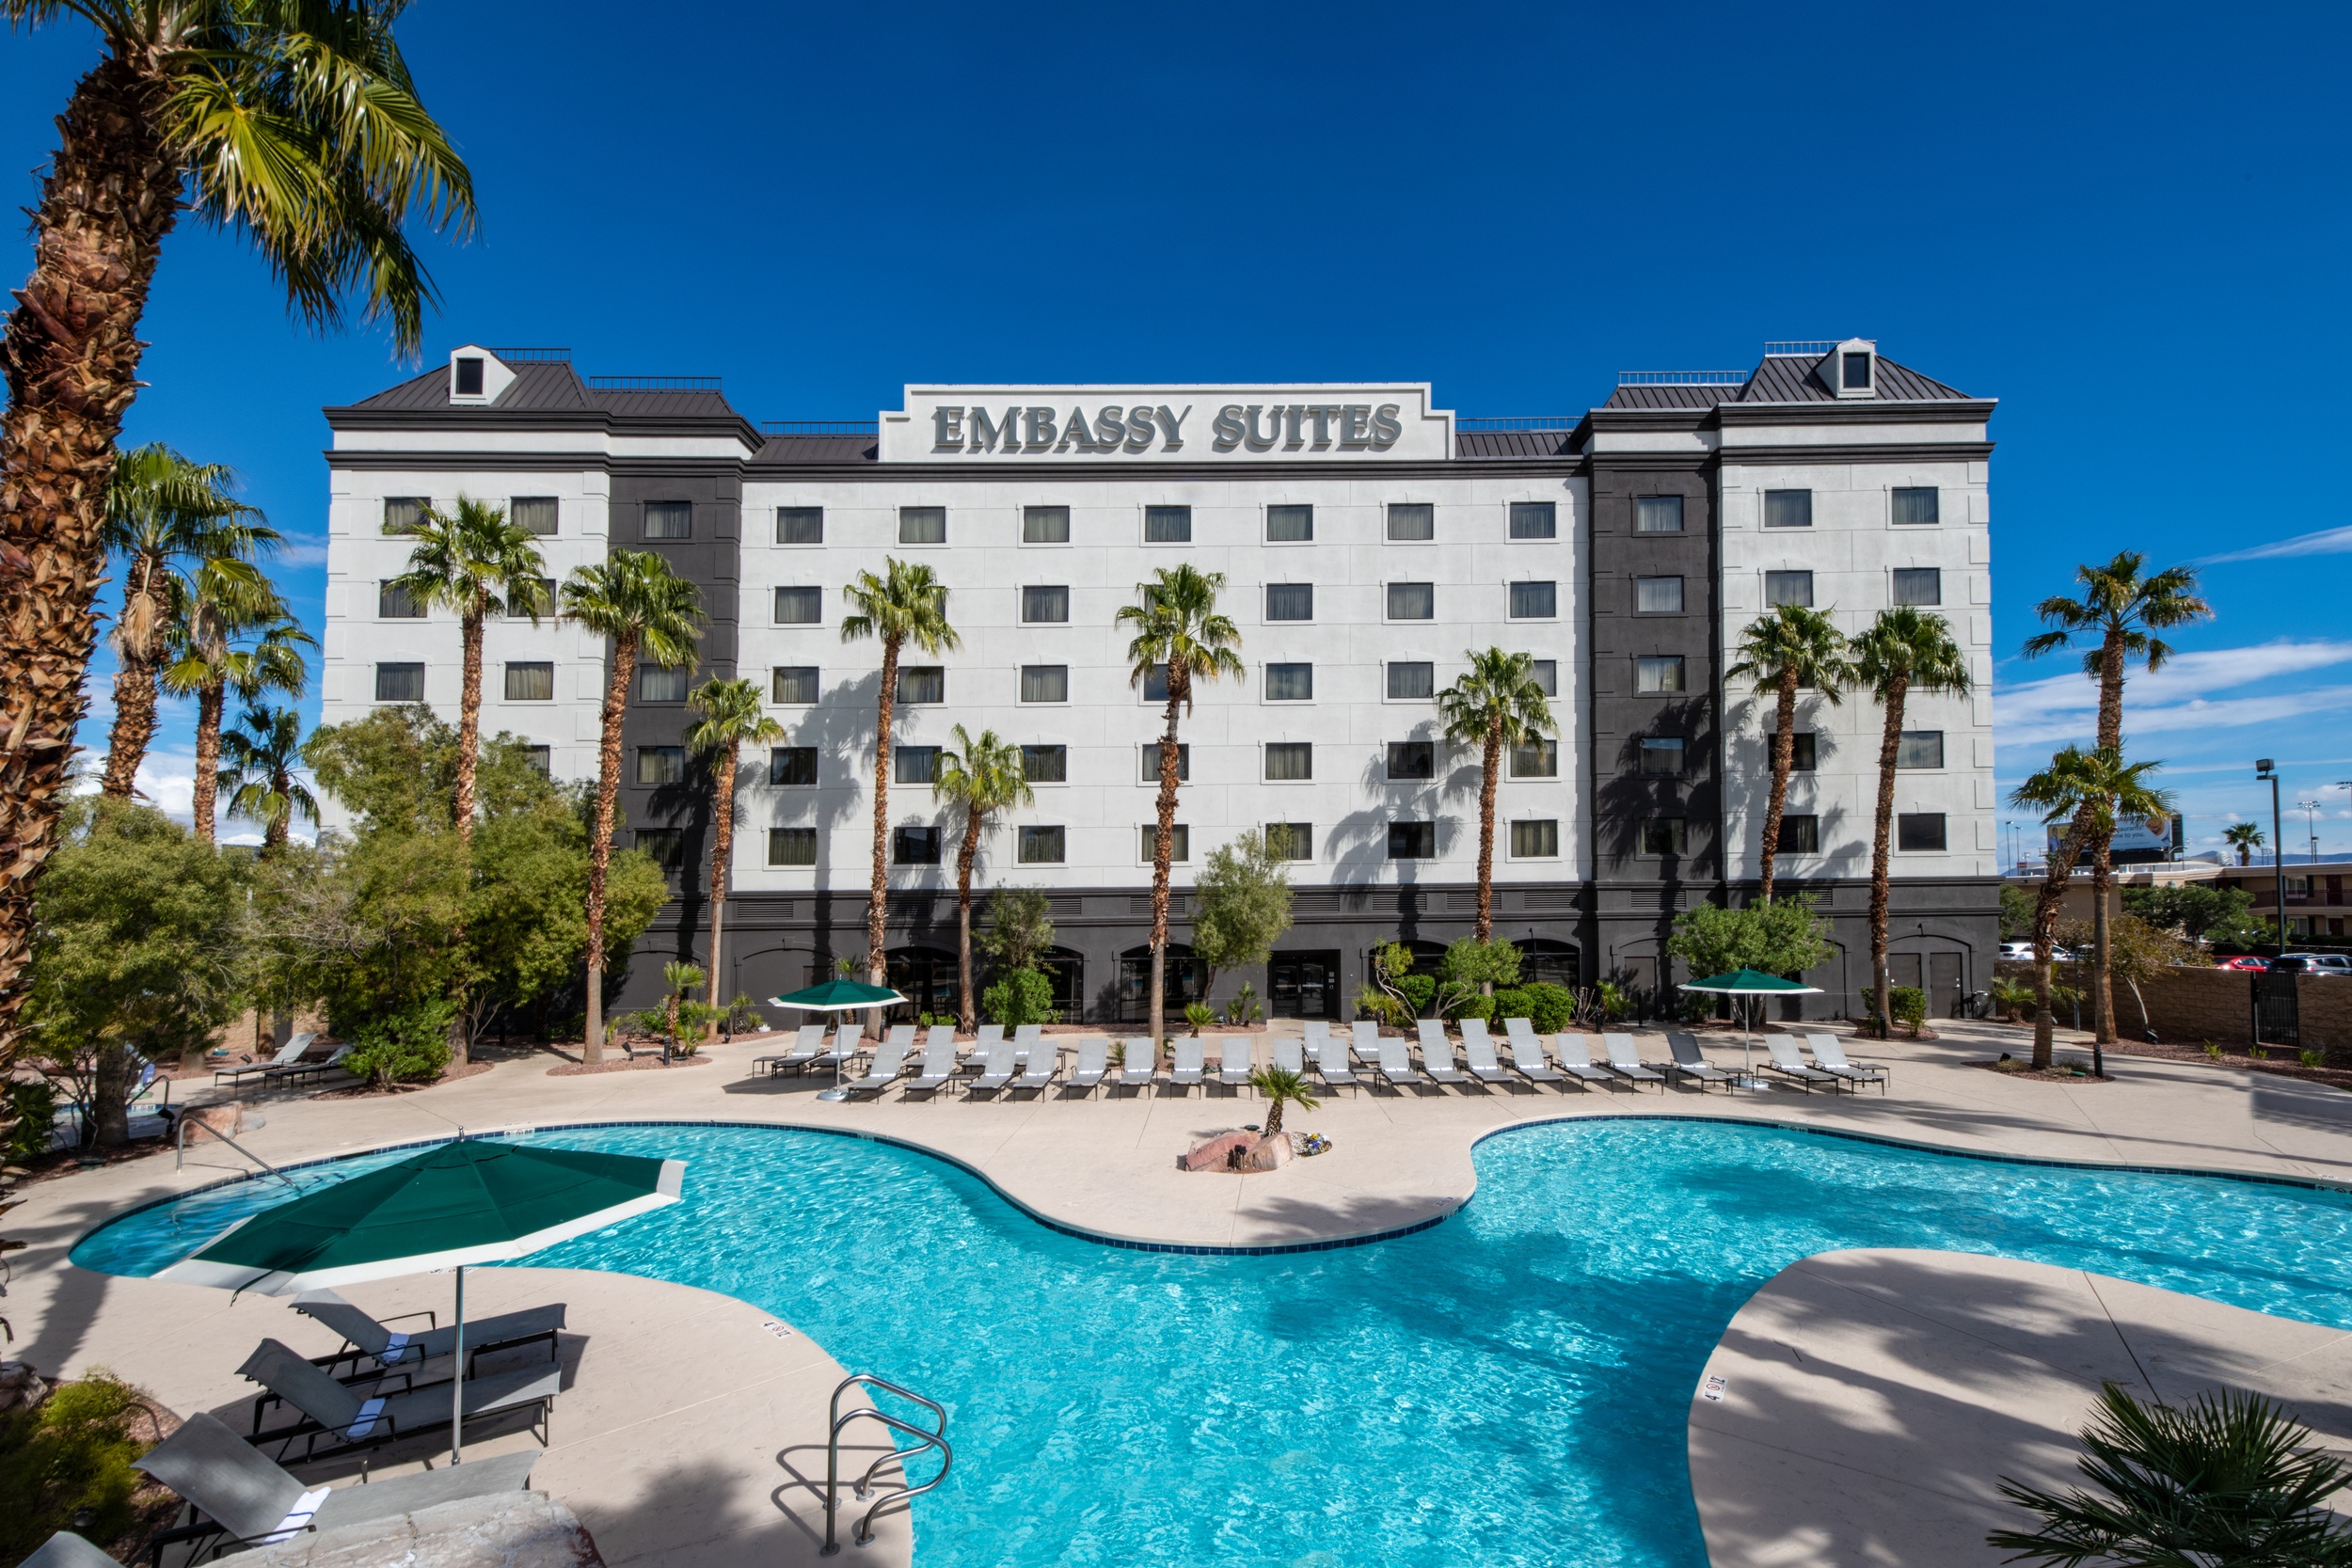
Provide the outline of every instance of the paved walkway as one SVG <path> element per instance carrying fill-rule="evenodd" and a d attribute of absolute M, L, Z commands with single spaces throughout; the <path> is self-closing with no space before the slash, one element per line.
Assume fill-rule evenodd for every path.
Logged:
<path fill-rule="evenodd" d="M 1998 1495 L 2003 1478 L 2046 1490 L 2080 1487 L 2077 1437 L 2106 1380 L 2173 1404 L 2220 1386 L 2255 1390 L 2280 1400 L 2331 1449 L 2352 1447 L 2352 1335 L 2080 1271 L 1966 1254 L 1889 1248 L 1820 1254 L 1785 1268 L 1736 1315 L 1704 1370 L 1687 1428 L 1692 1485 L 1714 1568 L 1983 1568 L 2001 1557 L 1984 1543 L 1988 1529 L 2031 1528 L 2033 1517 Z"/>

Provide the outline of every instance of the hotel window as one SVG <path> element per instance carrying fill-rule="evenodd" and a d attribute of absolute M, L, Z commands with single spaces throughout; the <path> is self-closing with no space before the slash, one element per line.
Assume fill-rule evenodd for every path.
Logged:
<path fill-rule="evenodd" d="M 1678 692 L 1684 690 L 1685 660 L 1683 656 L 1650 656 L 1636 657 L 1636 693 L 1657 693 Z"/>
<path fill-rule="evenodd" d="M 1307 504 L 1275 504 L 1266 508 L 1266 539 L 1270 542 L 1306 542 L 1313 539 L 1313 507 Z"/>
<path fill-rule="evenodd" d="M 1640 742 L 1640 773 L 1646 777 L 1673 777 L 1681 775 L 1684 770 L 1685 741 L 1678 737 L 1645 737 Z"/>
<path fill-rule="evenodd" d="M 1556 537 L 1556 502 L 1514 502 L 1510 504 L 1508 517 L 1508 535 L 1516 540 L 1549 540 Z"/>
<path fill-rule="evenodd" d="M 946 508 L 939 506 L 901 506 L 898 512 L 898 543 L 913 545 L 945 544 L 946 535 Z"/>
<path fill-rule="evenodd" d="M 1848 390 L 1868 390 L 1871 385 L 1871 355 L 1866 352 L 1849 352 L 1841 354 L 1841 388 Z"/>
<path fill-rule="evenodd" d="M 1168 700 L 1168 673 L 1166 664 L 1159 664 L 1152 667 L 1145 676 L 1142 686 L 1142 698 L 1146 703 L 1164 704 Z"/>
<path fill-rule="evenodd" d="M 1160 750 L 1158 743 L 1147 743 L 1140 748 L 1141 764 L 1140 778 L 1143 783 L 1157 783 L 1159 778 Z M 1189 743 L 1180 742 L 1177 748 L 1177 776 L 1180 782 L 1189 782 Z"/>
<path fill-rule="evenodd" d="M 660 865 L 675 887 L 686 862 L 686 834 L 683 830 L 673 828 L 637 830 L 633 836 L 633 847 L 646 854 Z"/>
<path fill-rule="evenodd" d="M 1294 701 L 1304 702 L 1313 700 L 1313 667 L 1311 663 L 1281 663 L 1266 665 L 1265 693 L 1267 700 L 1280 702 Z"/>
<path fill-rule="evenodd" d="M 1043 586 L 1025 586 L 1022 590 L 1022 621 L 1028 624 L 1067 623 L 1070 617 L 1070 593 L 1067 585 L 1047 585 Z"/>
<path fill-rule="evenodd" d="M 1941 601 L 1940 568 L 1897 568 L 1892 573 L 1893 603 L 1898 606 L 1939 606 Z"/>
<path fill-rule="evenodd" d="M 378 663 L 374 668 L 374 701 L 380 703 L 411 703 L 424 701 L 424 665 L 420 662 Z"/>
<path fill-rule="evenodd" d="M 776 544 L 795 546 L 821 545 L 824 541 L 824 512 L 822 507 L 779 507 L 776 513 Z"/>
<path fill-rule="evenodd" d="M 1391 700 L 1428 700 L 1434 696 L 1434 663 L 1426 661 L 1396 661 L 1387 664 L 1387 695 Z"/>
<path fill-rule="evenodd" d="M 1170 861 L 1174 863 L 1189 862 L 1189 832 L 1186 824 L 1171 824 Z M 1144 824 L 1139 831 L 1139 863 L 1156 863 L 1157 824 Z"/>
<path fill-rule="evenodd" d="M 1068 506 L 1034 505 L 1023 508 L 1023 542 L 1026 544 L 1066 544 L 1070 542 L 1070 510 Z"/>
<path fill-rule="evenodd" d="M 893 769 L 895 782 L 903 784 L 930 784 L 937 779 L 940 747 L 902 745 L 893 749 Z"/>
<path fill-rule="evenodd" d="M 1811 854 L 1819 852 L 1819 817 L 1812 815 L 1783 815 L 1777 848 L 1782 854 Z"/>
<path fill-rule="evenodd" d="M 818 667 L 772 667 L 772 702 L 777 705 L 815 705 L 818 700 Z"/>
<path fill-rule="evenodd" d="M 1406 582 L 1387 584 L 1387 618 L 1392 621 L 1408 621 L 1430 620 L 1434 618 L 1434 585 L 1426 582 Z"/>
<path fill-rule="evenodd" d="M 1269 743 L 1264 746 L 1263 777 L 1270 781 L 1304 781 L 1312 779 L 1312 743 L 1290 742 Z"/>
<path fill-rule="evenodd" d="M 1387 858 L 1392 861 L 1434 859 L 1437 854 L 1435 822 L 1395 822 L 1389 825 Z"/>
<path fill-rule="evenodd" d="M 1765 573 L 1765 599 L 1768 607 L 1789 606 L 1811 608 L 1814 602 L 1813 573 L 1808 570 L 1777 570 Z"/>
<path fill-rule="evenodd" d="M 1557 741 L 1547 738 L 1539 738 L 1514 745 L 1510 757 L 1510 776 L 1514 778 L 1553 778 L 1558 776 L 1558 759 Z"/>
<path fill-rule="evenodd" d="M 1940 523 L 1940 493 L 1937 487 L 1899 487 L 1892 490 L 1892 521 L 1898 525 L 1933 525 Z"/>
<path fill-rule="evenodd" d="M 935 826 L 910 825 L 894 828 L 892 838 L 892 857 L 894 863 L 905 865 L 935 865 L 939 863 L 940 832 Z"/>
<path fill-rule="evenodd" d="M 1060 826 L 1024 826 L 1019 829 L 1017 849 L 1017 863 L 1026 864 L 1061 864 L 1065 858 L 1065 829 Z"/>
<path fill-rule="evenodd" d="M 686 540 L 692 538 L 692 503 L 689 501 L 649 501 L 644 503 L 643 535 L 645 540 Z"/>
<path fill-rule="evenodd" d="M 635 781 L 637 784 L 655 786 L 675 784 L 683 782 L 686 774 L 686 749 L 681 746 L 638 747 L 636 753 Z"/>
<path fill-rule="evenodd" d="M 1549 619 L 1556 616 L 1556 583 L 1548 581 L 1512 582 L 1509 586 L 1509 614 L 1511 619 Z"/>
<path fill-rule="evenodd" d="M 809 586 L 805 587 L 779 587 L 774 592 L 774 621 L 778 626 L 817 625 L 821 623 L 821 587 Z"/>
<path fill-rule="evenodd" d="M 934 666 L 902 666 L 898 672 L 897 700 L 899 705 L 921 705 L 945 703 L 944 667 Z"/>
<path fill-rule="evenodd" d="M 556 497 L 519 497 L 510 500 L 509 517 L 515 527 L 534 536 L 553 536 L 558 532 L 559 504 Z"/>
<path fill-rule="evenodd" d="M 1677 577 L 1640 577 L 1635 578 L 1635 612 L 1643 614 L 1680 614 L 1683 610 L 1683 578 Z"/>
<path fill-rule="evenodd" d="M 1265 823 L 1263 830 L 1263 840 L 1269 858 L 1290 862 L 1307 862 L 1312 859 L 1312 827 L 1307 822 Z"/>
<path fill-rule="evenodd" d="M 1905 851 L 1943 852 L 1947 847 L 1947 818 L 1943 813 L 1914 813 L 1898 815 L 1898 849 Z"/>
<path fill-rule="evenodd" d="M 817 831 L 812 827 L 780 827 L 770 829 L 767 863 L 772 866 L 814 866 L 817 856 Z"/>
<path fill-rule="evenodd" d="M 1651 857 L 1679 855 L 1686 852 L 1687 837 L 1686 819 L 1679 817 L 1654 817 L 1645 819 L 1641 823 L 1640 855 Z"/>
<path fill-rule="evenodd" d="M 1766 528 L 1807 528 L 1812 526 L 1812 493 L 1809 489 L 1769 490 L 1765 493 L 1764 524 Z"/>
<path fill-rule="evenodd" d="M 1899 769 L 1941 769 L 1945 765 L 1944 731 L 1905 730 L 1899 734 L 1896 764 Z"/>
<path fill-rule="evenodd" d="M 559 588 L 554 578 L 541 577 L 518 578 L 507 597 L 502 613 L 527 618 L 554 613 Z"/>
<path fill-rule="evenodd" d="M 1429 541 L 1434 538 L 1434 506 L 1429 503 L 1391 503 L 1386 510 L 1386 537 L 1392 542 L 1407 542 Z"/>
<path fill-rule="evenodd" d="M 1558 825 L 1556 819 L 1515 820 L 1510 825 L 1510 854 L 1514 859 L 1553 859 L 1559 856 Z"/>
<path fill-rule="evenodd" d="M 1791 772 L 1811 772 L 1816 770 L 1817 736 L 1816 732 L 1796 732 L 1791 736 Z M 1768 764 L 1776 745 L 1776 732 L 1766 732 L 1763 737 L 1768 750 Z"/>
<path fill-rule="evenodd" d="M 1037 744 L 1022 746 L 1023 777 L 1031 784 L 1061 784 L 1067 782 L 1067 746 L 1056 744 Z"/>
<path fill-rule="evenodd" d="M 551 662 L 507 662 L 504 667 L 504 696 L 507 701 L 551 701 L 553 697 L 553 666 Z"/>
<path fill-rule="evenodd" d="M 1269 584 L 1266 589 L 1266 619 L 1270 622 L 1310 622 L 1314 617 L 1314 592 L 1312 583 L 1295 584 Z"/>
<path fill-rule="evenodd" d="M 692 672 L 689 668 L 644 664 L 639 667 L 637 673 L 637 696 L 640 702 L 660 703 L 684 703 L 690 690 Z"/>
<path fill-rule="evenodd" d="M 1552 659 L 1535 659 L 1532 661 L 1533 677 L 1535 685 L 1548 697 L 1555 697 L 1559 694 L 1557 681 L 1557 661 Z"/>
<path fill-rule="evenodd" d="M 1389 782 L 1426 782 L 1434 779 L 1436 765 L 1434 742 L 1425 740 L 1387 743 L 1386 769 Z"/>
<path fill-rule="evenodd" d="M 412 497 L 385 498 L 383 502 L 382 533 L 389 536 L 414 533 L 421 524 L 423 512 L 430 503 L 429 498 Z"/>
<path fill-rule="evenodd" d="M 1069 671 L 1067 665 L 1029 665 L 1022 667 L 1020 681 L 1020 699 L 1023 703 L 1044 704 L 1067 703 L 1069 699 Z"/>
<path fill-rule="evenodd" d="M 544 777 L 551 777 L 551 746 L 543 744 L 527 744 L 516 747 L 516 752 L 525 763 L 533 768 Z"/>
<path fill-rule="evenodd" d="M 1192 536 L 1191 508 L 1187 505 L 1146 506 L 1145 512 L 1144 535 L 1146 543 L 1189 543 Z"/>
<path fill-rule="evenodd" d="M 379 582 L 379 618 L 393 619 L 423 618 L 426 612 L 423 606 L 395 580 L 387 579 Z"/>
<path fill-rule="evenodd" d="M 1635 533 L 1681 533 L 1684 530 L 1684 501 L 1681 496 L 1654 496 L 1637 498 L 1635 504 Z"/>
<path fill-rule="evenodd" d="M 483 396 L 485 388 L 485 366 L 482 358 L 475 356 L 460 356 L 454 360 L 455 396 Z"/>
<path fill-rule="evenodd" d="M 771 749 L 768 781 L 772 787 L 812 787 L 818 784 L 818 752 L 815 747 L 782 747 Z"/>

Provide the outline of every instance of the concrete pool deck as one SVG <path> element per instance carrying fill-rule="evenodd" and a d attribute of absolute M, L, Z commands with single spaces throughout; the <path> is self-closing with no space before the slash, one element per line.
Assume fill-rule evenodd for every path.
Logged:
<path fill-rule="evenodd" d="M 1339 1093 L 1288 1124 L 1329 1135 L 1332 1152 L 1265 1175 L 1182 1174 L 1174 1158 L 1198 1135 L 1260 1118 L 1251 1095 L 900 1100 L 827 1105 L 814 1096 L 827 1083 L 749 1075 L 750 1058 L 777 1048 L 774 1036 L 716 1047 L 710 1066 L 549 1078 L 547 1057 L 501 1061 L 488 1072 L 402 1097 L 261 1101 L 267 1124 L 238 1138 L 259 1157 L 282 1164 L 469 1131 L 582 1122 L 676 1119 L 831 1128 L 900 1140 L 964 1164 L 1022 1207 L 1057 1225 L 1138 1243 L 1224 1248 L 1306 1245 L 1383 1233 L 1444 1217 L 1471 1196 L 1475 1141 L 1515 1124 L 1597 1115 L 1726 1117 L 1851 1132 L 1979 1154 L 2251 1174 L 2352 1186 L 2352 1095 L 2315 1085 L 2197 1063 L 2111 1055 L 2109 1084 L 2023 1082 L 1967 1065 L 2025 1047 L 2018 1030 L 1962 1022 L 1935 1041 L 1858 1042 L 1856 1055 L 1892 1065 L 1891 1091 L 1852 1095 L 1694 1092 Z M 691 1389 L 747 1381 L 726 1342 L 691 1328 L 706 1293 L 687 1291 L 669 1308 L 645 1306 L 683 1288 L 587 1273 L 564 1275 L 561 1291 L 588 1346 L 555 1413 L 557 1445 L 537 1483 L 582 1515 L 616 1567 L 814 1560 L 815 1541 L 787 1523 L 800 1483 L 778 1456 L 822 1449 L 824 1401 L 839 1372 L 828 1359 L 797 1382 L 780 1368 L 757 1396 L 672 1420 Z M 53 1374 L 111 1365 L 183 1411 L 225 1403 L 246 1387 L 232 1371 L 262 1332 L 324 1351 L 273 1325 L 294 1316 L 272 1303 L 249 1303 L 230 1334 L 223 1295 L 87 1273 L 65 1260 L 72 1242 L 115 1213 L 250 1170 L 230 1149 L 197 1135 L 183 1171 L 165 1154 L 35 1184 L 7 1228 L 33 1244 L 16 1256 L 7 1312 L 19 1336 L 10 1353 Z M 646 1497 L 649 1476 L 708 1477 L 679 1494 L 747 1522 L 739 1531 L 690 1545 L 661 1526 L 632 1534 L 621 1521 L 660 1511 L 612 1500 Z M 438 1307 L 446 1279 L 389 1283 L 385 1301 Z M 598 1438 L 597 1409 L 644 1431 L 645 1449 Z M 902 1530 L 847 1560 L 905 1549 Z M 1737 1061 L 1738 1038 L 1706 1041 L 1718 1062 Z M 1642 1054 L 1663 1057 L 1662 1039 L 1648 1036 Z"/>

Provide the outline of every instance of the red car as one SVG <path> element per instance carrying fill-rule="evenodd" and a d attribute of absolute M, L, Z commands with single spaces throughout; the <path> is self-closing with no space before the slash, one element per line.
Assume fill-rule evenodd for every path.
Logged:
<path fill-rule="evenodd" d="M 2223 959 L 2215 966 L 2221 970 L 2244 972 L 2266 972 L 2270 967 L 2269 961 L 2257 956 L 2242 955 Z"/>

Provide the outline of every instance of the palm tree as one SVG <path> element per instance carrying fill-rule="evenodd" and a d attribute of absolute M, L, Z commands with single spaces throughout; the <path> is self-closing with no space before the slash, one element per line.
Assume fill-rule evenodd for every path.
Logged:
<path fill-rule="evenodd" d="M 2037 617 L 2052 628 L 2028 640 L 2023 650 L 2029 658 L 2074 645 L 2077 638 L 2096 643 L 2084 653 L 2083 668 L 2101 689 L 2095 745 L 2121 752 L 2122 705 L 2126 667 L 2138 660 L 2152 673 L 2159 669 L 2173 650 L 2153 634 L 2211 617 L 2211 607 L 2197 594 L 2198 576 L 2192 567 L 2178 567 L 2142 577 L 2145 555 L 2126 549 L 2104 565 L 2083 564 L 2076 568 L 2082 597 L 2051 596 L 2036 607 Z M 2090 837 L 2093 927 L 2092 1011 L 2095 1036 L 2102 1045 L 2115 1041 L 2107 905 L 2112 874 L 2110 828 Z"/>
<path fill-rule="evenodd" d="M 2069 823 L 2056 848 L 2049 855 L 2034 914 L 2035 980 L 2038 1011 L 2032 1062 L 2037 1069 L 2052 1065 L 2054 1022 L 2050 1006 L 2051 957 L 2056 921 L 2073 869 L 2099 831 L 2112 832 L 2117 813 L 2146 817 L 2170 809 L 2170 797 L 2147 784 L 2146 775 L 2162 765 L 2153 761 L 2124 765 L 2120 751 L 2103 747 L 2088 752 L 2073 745 L 2055 754 L 2049 767 L 2031 777 L 2011 793 L 2012 807 L 2041 812 L 2045 824 Z"/>
<path fill-rule="evenodd" d="M 223 765 L 216 777 L 217 787 L 230 791 L 227 815 L 262 824 L 265 854 L 285 845 L 292 820 L 298 815 L 315 825 L 319 819 L 317 801 L 293 773 L 300 758 L 300 719 L 295 709 L 257 705 L 246 709 L 222 737 Z"/>
<path fill-rule="evenodd" d="M 1745 627 L 1738 650 L 1739 661 L 1726 672 L 1726 681 L 1753 676 L 1757 695 L 1772 695 L 1776 703 L 1776 728 L 1772 740 L 1771 784 L 1760 857 L 1761 902 L 1770 903 L 1773 895 L 1776 858 L 1788 781 L 1793 768 L 1795 715 L 1799 690 L 1809 688 L 1834 705 L 1841 701 L 1840 684 L 1851 677 L 1847 641 L 1825 611 L 1784 603 Z"/>
<path fill-rule="evenodd" d="M 6 326 L 7 410 L 0 418 L 0 532 L 8 543 L 0 578 L 0 732 L 12 739 L 0 763 L 0 1056 L 12 1053 L 39 870 L 54 848 L 93 637 L 92 603 L 107 550 L 103 517 L 122 419 L 139 383 L 141 322 L 166 236 L 183 212 L 245 237 L 284 285 L 294 313 L 318 325 L 340 323 L 346 301 L 390 325 L 397 353 L 414 354 L 432 286 L 402 230 L 410 215 L 436 231 L 471 229 L 471 177 L 419 100 L 392 36 L 397 0 L 353 0 L 335 6 L 261 6 L 220 0 L 0 0 L 0 15 L 18 25 L 42 25 L 70 10 L 96 27 L 101 58 L 75 83 L 32 217 L 35 265 Z"/>
<path fill-rule="evenodd" d="M 972 965 L 971 904 L 972 877 L 978 846 L 993 813 L 1033 802 L 1034 794 L 1026 779 L 1021 749 L 985 729 L 976 740 L 960 723 L 950 732 L 954 747 L 941 755 L 933 784 L 934 795 L 963 804 L 968 816 L 958 859 L 960 1028 L 968 1033 L 977 1029 L 976 990 Z"/>
<path fill-rule="evenodd" d="M 1195 681 L 1244 676 L 1237 652 L 1241 640 L 1233 621 L 1216 610 L 1216 598 L 1226 580 L 1223 573 L 1203 573 L 1188 564 L 1157 570 L 1152 581 L 1137 585 L 1137 602 L 1119 609 L 1116 621 L 1134 629 L 1128 651 L 1132 685 L 1142 688 L 1156 671 L 1166 671 L 1165 727 L 1160 740 L 1148 1015 L 1154 1057 L 1165 1036 L 1165 971 L 1174 819 L 1178 790 L 1180 714 L 1192 711 Z"/>
<path fill-rule="evenodd" d="M 314 640 L 288 613 L 274 590 L 264 589 L 257 595 L 207 566 L 193 578 L 187 611 L 175 628 L 169 664 L 159 677 L 166 689 L 199 700 L 193 808 L 196 835 L 207 845 L 215 841 L 216 782 L 224 708 L 230 695 L 252 705 L 273 691 L 299 700 L 307 689 L 308 669 L 302 649 L 317 647 Z"/>
<path fill-rule="evenodd" d="M 2233 825 L 2224 832 L 2225 841 L 2236 848 L 2241 867 L 2250 864 L 2251 851 L 2264 846 L 2266 841 L 2265 833 L 2252 822 L 2240 822 Z"/>
<path fill-rule="evenodd" d="M 875 753 L 867 966 L 869 982 L 878 986 L 884 983 L 888 811 L 887 799 L 899 657 L 908 642 L 933 657 L 960 647 L 960 638 L 946 617 L 946 590 L 928 565 L 887 559 L 882 578 L 864 570 L 844 591 L 851 611 L 842 622 L 840 635 L 844 643 L 873 637 L 882 643 L 882 661 L 878 698 L 878 728 Z"/>
<path fill-rule="evenodd" d="M 622 762 L 622 723 L 630 685 L 640 658 L 659 666 L 692 668 L 704 615 L 698 590 L 654 553 L 615 548 L 602 562 L 576 569 L 563 585 L 563 616 L 606 637 L 612 644 L 612 664 L 602 705 L 599 761 L 587 901 L 587 967 L 585 1061 L 601 1063 L 603 1043 L 602 985 L 605 963 L 604 928 L 607 883 Z"/>
<path fill-rule="evenodd" d="M 1476 936 L 1482 943 L 1492 939 L 1492 869 L 1496 810 L 1504 750 L 1550 735 L 1555 728 L 1546 696 L 1535 676 L 1532 656 L 1491 647 L 1483 653 L 1465 650 L 1470 668 L 1437 698 L 1448 740 L 1460 744 L 1479 743 L 1483 749 Z"/>
<path fill-rule="evenodd" d="M 1320 1101 L 1311 1093 L 1303 1074 L 1288 1068 L 1270 1067 L 1252 1069 L 1248 1081 L 1266 1102 L 1263 1141 L 1280 1137 L 1283 1107 L 1286 1101 L 1297 1103 L 1304 1112 L 1319 1109 Z"/>
<path fill-rule="evenodd" d="M 1892 1037 L 1887 956 L 1890 840 L 1893 826 L 1897 761 L 1908 698 L 1914 693 L 1964 695 L 1972 689 L 1965 657 L 1952 637 L 1946 619 L 1908 605 L 1880 611 L 1872 626 L 1851 643 L 1852 679 L 1868 688 L 1884 709 L 1874 833 L 1870 923 L 1874 1017 L 1880 1038 Z"/>
<path fill-rule="evenodd" d="M 723 913 L 728 890 L 739 754 L 743 746 L 771 745 L 787 738 L 784 726 L 765 713 L 761 690 L 754 679 L 712 677 L 690 692 L 689 704 L 703 719 L 687 731 L 687 745 L 698 752 L 717 758 L 714 844 L 709 880 L 710 932 L 708 947 L 707 1004 L 714 1011 L 707 1033 L 716 1037 L 722 967 Z"/>
<path fill-rule="evenodd" d="M 488 615 L 519 614 L 537 626 L 541 614 L 554 608 L 544 602 L 544 559 L 531 533 L 508 522 L 504 510 L 459 494 L 453 514 L 426 503 L 413 531 L 418 542 L 410 555 L 409 570 L 393 581 L 421 610 L 453 610 L 460 619 L 462 671 L 453 816 L 461 845 L 470 847 L 479 746 L 484 622 Z"/>
<path fill-rule="evenodd" d="M 108 483 L 103 530 L 105 548 L 123 562 L 122 605 L 112 638 L 119 666 L 115 681 L 115 714 L 101 789 L 109 797 L 127 800 L 156 725 L 158 671 L 175 624 L 186 613 L 196 573 L 210 570 L 217 588 L 258 594 L 268 590 L 251 557 L 276 548 L 281 536 L 260 522 L 261 512 L 230 496 L 233 474 L 224 466 L 196 464 L 159 442 L 121 454 Z"/>

